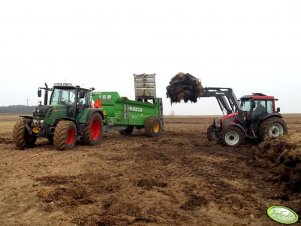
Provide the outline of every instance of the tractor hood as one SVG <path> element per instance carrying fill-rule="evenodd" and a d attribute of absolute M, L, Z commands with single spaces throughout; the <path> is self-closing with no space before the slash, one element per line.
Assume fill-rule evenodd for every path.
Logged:
<path fill-rule="evenodd" d="M 45 118 L 47 113 L 50 108 L 52 108 L 52 106 L 46 105 L 39 105 L 41 106 L 37 106 L 34 110 L 33 113 L 33 117 L 37 119 L 43 119 Z"/>
<path fill-rule="evenodd" d="M 228 127 L 236 118 L 236 116 L 240 113 L 236 112 L 234 113 L 228 114 L 222 117 L 221 120 L 221 127 L 224 128 Z"/>

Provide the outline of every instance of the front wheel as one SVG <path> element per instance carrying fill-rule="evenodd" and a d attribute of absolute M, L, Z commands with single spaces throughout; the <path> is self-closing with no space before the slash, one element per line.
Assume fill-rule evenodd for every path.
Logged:
<path fill-rule="evenodd" d="M 214 132 L 214 125 L 210 125 L 207 130 L 207 137 L 209 141 L 218 141 L 219 139 L 218 135 L 217 134 L 215 130 Z"/>
<path fill-rule="evenodd" d="M 55 129 L 53 139 L 55 147 L 59 150 L 61 150 L 72 149 L 75 145 L 77 137 L 77 129 L 75 124 L 73 121 L 69 121 L 61 120 L 57 125 Z"/>
<path fill-rule="evenodd" d="M 273 117 L 267 119 L 262 122 L 259 128 L 259 131 L 261 140 L 263 140 L 271 138 L 277 138 L 285 134 L 287 134 L 288 131 L 287 126 L 285 122 L 282 118 L 277 117 Z"/>
<path fill-rule="evenodd" d="M 236 127 L 229 126 L 231 127 L 228 127 L 223 130 L 222 131 L 221 135 L 223 143 L 228 146 L 235 147 L 239 146 L 242 142 L 244 137 L 243 132 L 240 128 Z"/>
<path fill-rule="evenodd" d="M 26 128 L 27 122 L 25 118 L 20 118 L 16 123 L 13 130 L 13 139 L 15 144 L 17 148 L 21 150 L 25 148 L 26 147 L 34 147 L 37 138 L 35 135 L 31 134 L 29 134 Z"/>

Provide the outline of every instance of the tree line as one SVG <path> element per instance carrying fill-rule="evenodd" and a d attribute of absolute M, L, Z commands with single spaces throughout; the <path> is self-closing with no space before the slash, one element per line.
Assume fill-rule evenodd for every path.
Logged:
<path fill-rule="evenodd" d="M 31 113 L 35 110 L 34 109 L 36 106 L 17 105 L 12 105 L 8 106 L 0 106 L 0 113 Z"/>

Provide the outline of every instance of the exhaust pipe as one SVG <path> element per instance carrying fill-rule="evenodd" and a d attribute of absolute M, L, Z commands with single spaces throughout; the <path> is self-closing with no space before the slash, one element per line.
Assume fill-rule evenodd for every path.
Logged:
<path fill-rule="evenodd" d="M 48 99 L 48 86 L 45 82 L 45 90 L 44 101 L 44 105 L 47 105 Z"/>

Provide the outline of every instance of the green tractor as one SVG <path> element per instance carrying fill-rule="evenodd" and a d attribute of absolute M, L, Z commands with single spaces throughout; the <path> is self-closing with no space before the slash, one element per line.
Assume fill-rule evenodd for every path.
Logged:
<path fill-rule="evenodd" d="M 79 139 L 83 144 L 90 145 L 95 145 L 100 143 L 103 131 L 103 122 L 104 116 L 101 108 L 92 108 L 92 100 L 91 95 L 92 89 L 87 89 L 72 85 L 68 83 L 56 83 L 52 88 L 48 88 L 47 83 L 45 86 L 38 89 L 38 95 L 40 98 L 42 94 L 42 90 L 45 90 L 44 97 L 44 105 L 41 104 L 35 108 L 32 116 L 20 116 L 20 119 L 16 123 L 13 130 L 13 136 L 15 144 L 18 149 L 22 149 L 34 146 L 37 138 L 42 137 L 46 138 L 59 150 L 71 149 Z M 50 101 L 48 105 L 48 92 L 51 91 Z"/>

